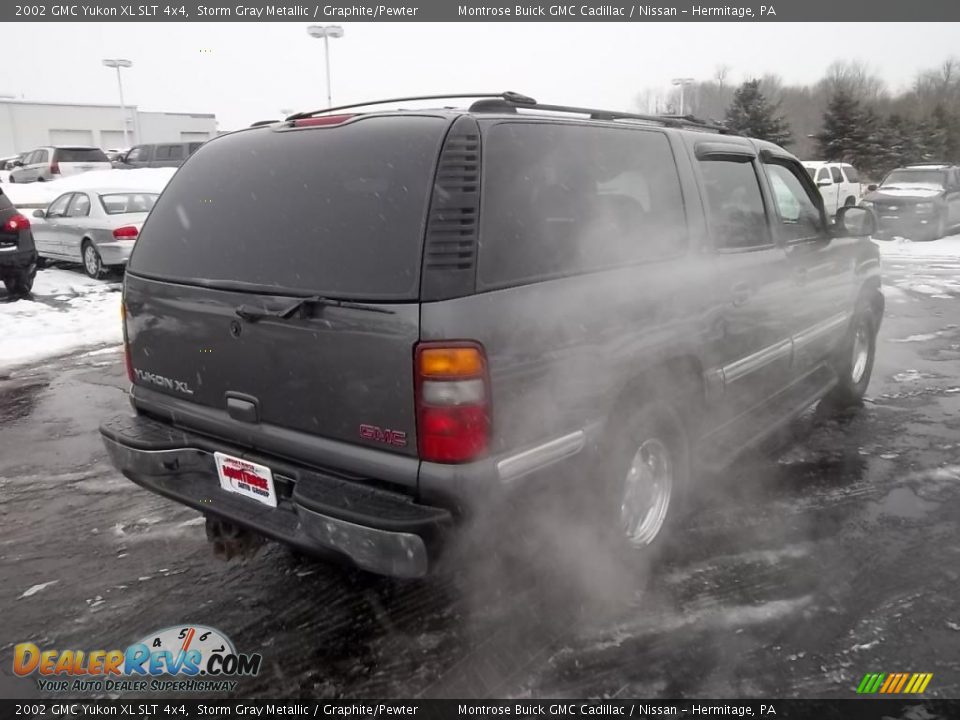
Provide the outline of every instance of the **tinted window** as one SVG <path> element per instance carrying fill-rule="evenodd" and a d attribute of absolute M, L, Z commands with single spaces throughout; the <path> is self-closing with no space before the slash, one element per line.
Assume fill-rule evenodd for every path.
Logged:
<path fill-rule="evenodd" d="M 446 119 L 421 117 L 386 117 L 364 119 L 339 126 L 279 131 L 267 128 L 225 135 L 204 145 L 174 176 L 146 222 L 130 263 L 130 271 L 186 282 L 213 281 L 250 283 L 273 288 L 364 299 L 414 299 L 417 295 L 426 209 Z"/>
<path fill-rule="evenodd" d="M 142 212 L 148 212 L 154 207 L 158 194 L 138 193 L 112 193 L 100 195 L 100 201 L 106 213 L 111 215 Z"/>
<path fill-rule="evenodd" d="M 682 197 L 676 167 L 667 138 L 661 132 L 533 123 L 504 123 L 490 128 L 484 143 L 479 273 L 484 284 L 503 285 L 527 279 L 589 271 L 663 257 L 683 251 L 686 235 Z"/>
<path fill-rule="evenodd" d="M 711 226 L 717 248 L 738 249 L 764 246 L 772 244 L 758 179 L 753 165 L 748 158 L 738 159 L 708 159 L 699 163 L 703 179 Z"/>
<path fill-rule="evenodd" d="M 832 179 L 834 183 L 839 183 L 843 182 L 843 177 L 838 167 L 834 166 L 830 168 L 830 170 Z"/>
<path fill-rule="evenodd" d="M 65 215 L 72 193 L 67 193 L 57 198 L 49 205 L 46 213 L 47 217 L 60 217 Z"/>
<path fill-rule="evenodd" d="M 848 181 L 852 183 L 856 183 L 860 181 L 859 174 L 857 170 L 851 166 L 844 166 L 843 171 L 846 176 Z"/>
<path fill-rule="evenodd" d="M 76 193 L 74 196 L 67 213 L 67 217 L 83 217 L 89 215 L 90 205 L 90 198 L 84 193 Z"/>
<path fill-rule="evenodd" d="M 809 176 L 813 179 L 815 179 L 816 172 L 816 168 L 806 168 L 806 170 Z"/>
<path fill-rule="evenodd" d="M 149 148 L 142 146 L 133 148 L 127 155 L 125 160 L 128 162 L 139 161 L 143 161 L 147 159 L 149 152 Z"/>
<path fill-rule="evenodd" d="M 182 145 L 161 145 L 157 147 L 156 154 L 156 160 L 179 160 L 183 158 L 183 149 Z"/>
<path fill-rule="evenodd" d="M 47 150 L 39 150 L 34 153 L 31 163 L 44 163 L 48 162 L 49 155 Z"/>
<path fill-rule="evenodd" d="M 823 228 L 819 210 L 814 200 L 809 194 L 797 175 L 786 166 L 778 164 L 767 164 L 766 169 L 769 177 L 778 214 L 778 230 L 786 240 L 798 240 L 821 236 Z"/>
<path fill-rule="evenodd" d="M 110 162 L 103 151 L 98 148 L 58 148 L 56 151 L 57 162 Z"/>
<path fill-rule="evenodd" d="M 191 154 L 195 152 L 202 144 L 203 143 L 197 142 L 192 142 L 194 143 L 189 143 L 188 148 L 188 154 Z"/>
<path fill-rule="evenodd" d="M 826 181 L 830 182 L 830 175 L 827 169 L 823 167 L 821 167 L 818 172 L 817 177 L 817 182 Z"/>

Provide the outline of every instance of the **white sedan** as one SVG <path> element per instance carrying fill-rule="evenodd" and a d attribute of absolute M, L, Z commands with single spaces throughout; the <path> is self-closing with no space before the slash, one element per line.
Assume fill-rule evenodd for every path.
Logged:
<path fill-rule="evenodd" d="M 96 190 L 86 189 L 64 193 L 51 202 L 46 209 L 37 209 L 33 215 L 43 221 L 33 224 L 34 241 L 41 260 L 64 260 L 81 264 L 90 277 L 99 278 L 108 267 L 121 267 L 126 265 L 141 227 L 159 194 L 151 191 L 117 190 L 110 189 Z"/>

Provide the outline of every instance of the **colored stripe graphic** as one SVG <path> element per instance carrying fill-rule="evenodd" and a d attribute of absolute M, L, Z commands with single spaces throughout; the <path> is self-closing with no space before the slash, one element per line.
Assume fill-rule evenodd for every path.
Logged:
<path fill-rule="evenodd" d="M 933 673 L 867 673 L 863 677 L 856 690 L 857 694 L 919 694 L 924 692 L 932 679 Z"/>

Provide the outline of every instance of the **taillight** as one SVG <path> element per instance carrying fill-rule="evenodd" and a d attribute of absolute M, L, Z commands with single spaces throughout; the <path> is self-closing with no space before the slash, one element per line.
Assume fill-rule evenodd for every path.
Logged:
<path fill-rule="evenodd" d="M 121 300 L 120 309 L 122 330 L 124 362 L 127 376 L 129 382 L 133 383 L 134 379 L 134 374 L 127 335 L 126 322 L 126 311 L 124 303 Z"/>
<path fill-rule="evenodd" d="M 50 173 L 53 174 L 60 174 L 60 170 L 58 161 L 53 161 L 50 166 Z"/>
<path fill-rule="evenodd" d="M 329 116 L 311 117 L 294 120 L 293 125 L 296 127 L 321 126 L 327 126 L 340 124 L 355 116 L 353 115 L 333 115 Z"/>
<path fill-rule="evenodd" d="M 488 372 L 483 348 L 475 342 L 426 342 L 418 345 L 415 352 L 417 429 L 419 455 L 422 460 L 443 463 L 459 463 L 476 459 L 488 450 L 490 431 L 490 397 Z"/>
<path fill-rule="evenodd" d="M 22 214 L 16 213 L 7 219 L 3 226 L 3 231 L 13 233 L 30 228 L 30 223 L 27 217 L 23 216 Z"/>
<path fill-rule="evenodd" d="M 117 228 L 112 231 L 113 237 L 119 239 L 130 239 L 138 237 L 138 229 L 134 226 L 123 226 Z"/>

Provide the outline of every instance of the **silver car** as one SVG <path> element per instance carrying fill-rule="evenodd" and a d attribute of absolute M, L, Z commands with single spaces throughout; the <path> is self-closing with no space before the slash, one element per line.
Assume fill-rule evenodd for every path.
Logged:
<path fill-rule="evenodd" d="M 143 223 L 159 195 L 153 191 L 103 189 L 66 192 L 59 196 L 44 209 L 35 210 L 34 216 L 44 221 L 33 223 L 33 234 L 40 259 L 64 260 L 81 263 L 89 277 L 98 278 L 110 267 L 118 267 L 126 264 Z"/>
<path fill-rule="evenodd" d="M 24 183 L 49 181 L 93 170 L 110 170 L 112 166 L 106 155 L 100 148 L 81 146 L 45 146 L 28 153 L 20 159 L 13 161 L 13 167 L 8 181 L 12 183 Z"/>

